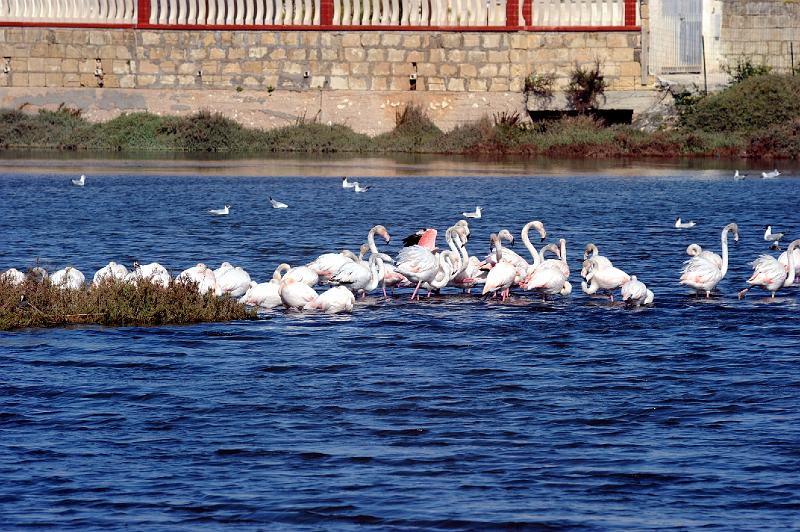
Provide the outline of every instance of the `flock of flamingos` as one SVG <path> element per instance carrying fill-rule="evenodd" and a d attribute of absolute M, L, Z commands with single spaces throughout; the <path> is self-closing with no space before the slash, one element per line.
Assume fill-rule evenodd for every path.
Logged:
<path fill-rule="evenodd" d="M 469 292 L 473 289 L 507 300 L 512 289 L 533 292 L 544 299 L 569 295 L 572 291 L 565 239 L 536 248 L 530 240 L 530 231 L 534 230 L 543 242 L 547 235 L 544 224 L 537 220 L 525 224 L 521 231 L 521 238 L 530 256 L 529 260 L 503 245 L 516 239 L 506 228 L 490 236 L 491 252 L 482 259 L 468 253 L 467 246 L 470 235 L 469 223 L 462 219 L 444 232 L 447 249 L 441 251 L 436 247 L 437 229 L 423 229 L 403 240 L 404 246 L 395 259 L 378 249 L 376 235 L 389 244 L 391 236 L 383 225 L 372 226 L 358 254 L 348 250 L 323 254 L 304 266 L 279 265 L 269 282 L 255 283 L 247 272 L 226 262 L 215 271 L 201 263 L 179 273 L 174 282 L 194 282 L 199 291 L 239 298 L 240 303 L 264 309 L 282 306 L 288 309 L 320 311 L 330 313 L 351 312 L 358 296 L 362 297 L 380 287 L 385 298 L 397 288 L 413 288 L 411 300 L 446 287 L 453 287 Z M 581 271 L 581 289 L 587 295 L 606 294 L 613 301 L 615 291 L 620 288 L 622 300 L 631 306 L 650 305 L 655 295 L 636 277 L 616 267 L 591 243 L 585 246 Z M 687 249 L 688 255 L 679 282 L 696 291 L 698 295 L 708 297 L 726 274 L 728 267 L 728 238 L 739 239 L 739 230 L 734 222 L 721 230 L 721 256 L 692 243 Z M 741 299 L 752 287 L 761 287 L 774 295 L 780 288 L 791 286 L 800 275 L 800 240 L 794 240 L 780 256 L 762 255 L 752 262 L 753 274 L 747 281 L 750 286 L 739 293 Z M 111 262 L 93 275 L 93 285 L 112 279 L 132 283 L 149 282 L 168 287 L 173 280 L 167 270 L 158 263 L 141 265 L 135 262 L 131 271 L 121 264 Z M 67 289 L 82 289 L 87 281 L 78 269 L 68 267 L 49 275 L 49 283 Z M 23 283 L 27 275 L 13 268 L 0 275 L 0 282 Z M 768 226 L 764 238 L 776 245 L 782 235 L 774 234 Z M 44 270 L 38 268 L 30 273 L 41 278 L 48 277 Z M 482 215 L 479 207 L 474 213 L 462 213 L 465 217 L 478 218 Z M 320 294 L 314 287 L 319 285 L 330 287 Z M 676 228 L 689 223 L 677 219 Z"/>

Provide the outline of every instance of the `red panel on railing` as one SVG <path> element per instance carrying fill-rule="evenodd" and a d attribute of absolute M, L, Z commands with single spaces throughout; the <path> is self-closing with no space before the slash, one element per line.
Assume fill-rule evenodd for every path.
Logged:
<path fill-rule="evenodd" d="M 150 0 L 138 0 L 137 24 L 140 25 L 148 24 L 151 10 Z"/>
<path fill-rule="evenodd" d="M 522 16 L 528 26 L 532 24 L 532 0 L 525 0 L 523 4 Z"/>
<path fill-rule="evenodd" d="M 333 19 L 333 0 L 321 0 L 320 7 L 320 22 L 322 26 L 328 25 L 332 25 Z"/>
<path fill-rule="evenodd" d="M 519 26 L 519 0 L 507 0 L 506 9 L 506 27 L 514 27 Z"/>
<path fill-rule="evenodd" d="M 625 0 L 625 26 L 636 26 L 636 0 Z"/>

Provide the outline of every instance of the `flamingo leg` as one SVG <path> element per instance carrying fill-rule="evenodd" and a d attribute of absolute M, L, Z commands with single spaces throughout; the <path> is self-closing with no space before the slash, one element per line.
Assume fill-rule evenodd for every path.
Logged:
<path fill-rule="evenodd" d="M 388 299 L 387 293 L 386 290 L 385 283 L 383 286 L 383 293 L 384 299 Z"/>
<path fill-rule="evenodd" d="M 418 292 L 419 288 L 421 284 L 421 279 L 416 286 L 416 287 L 413 293 L 412 292 L 411 300 L 413 301 Z"/>

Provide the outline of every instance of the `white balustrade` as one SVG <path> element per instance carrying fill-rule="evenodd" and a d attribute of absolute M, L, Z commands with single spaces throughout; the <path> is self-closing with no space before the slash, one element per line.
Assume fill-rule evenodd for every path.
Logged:
<path fill-rule="evenodd" d="M 531 2 L 532 20 L 526 23 L 535 26 L 562 26 L 566 27 L 573 26 L 623 26 L 625 18 L 625 0 L 525 0 Z"/>
<path fill-rule="evenodd" d="M 0 0 L 0 26 L 4 22 L 20 22 L 43 23 L 51 22 L 68 23 L 130 24 L 136 21 L 137 13 L 135 0 Z"/>

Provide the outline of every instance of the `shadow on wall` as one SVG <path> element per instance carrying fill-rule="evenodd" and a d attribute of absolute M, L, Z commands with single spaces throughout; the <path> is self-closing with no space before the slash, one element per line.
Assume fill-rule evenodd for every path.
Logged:
<path fill-rule="evenodd" d="M 602 121 L 607 125 L 624 124 L 631 124 L 633 117 L 633 109 L 596 109 L 585 114 L 597 120 Z M 577 110 L 529 110 L 529 116 L 533 122 L 543 122 L 559 120 L 566 117 L 576 117 L 584 115 Z"/>

